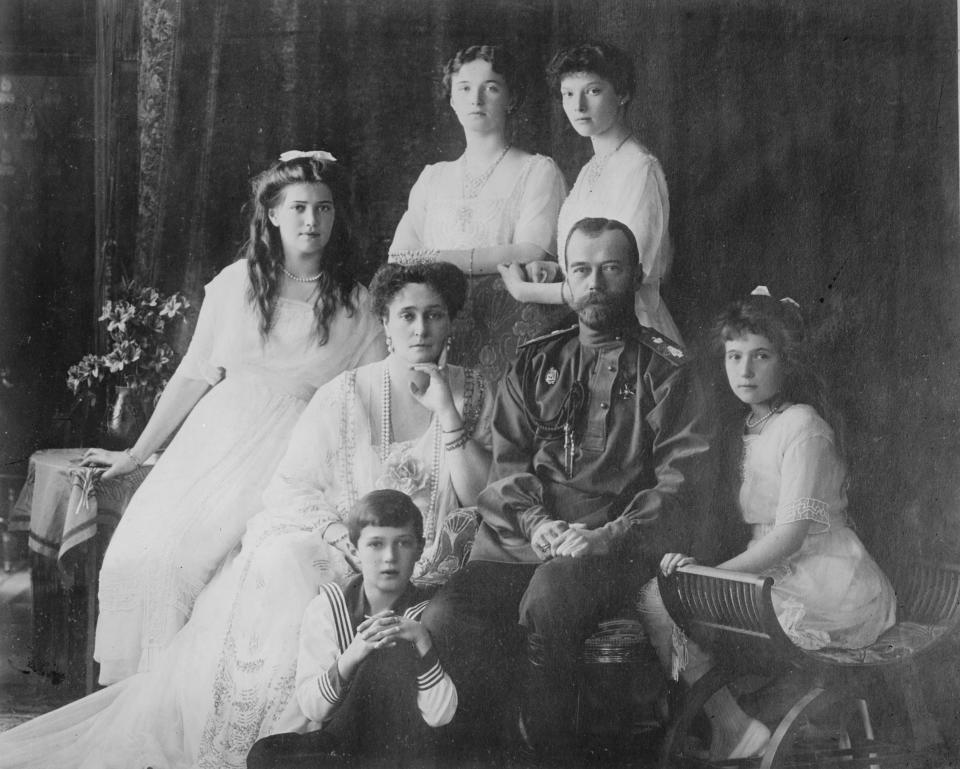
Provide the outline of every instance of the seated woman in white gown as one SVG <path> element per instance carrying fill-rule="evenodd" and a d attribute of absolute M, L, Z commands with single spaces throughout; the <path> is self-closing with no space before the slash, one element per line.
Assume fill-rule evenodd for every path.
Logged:
<path fill-rule="evenodd" d="M 260 496 L 286 446 L 293 426 L 315 390 L 343 371 L 385 356 L 380 324 L 368 307 L 367 291 L 354 278 L 357 251 L 350 233 L 349 187 L 343 171 L 327 152 L 288 152 L 253 180 L 249 239 L 241 250 L 242 258 L 224 269 L 207 285 L 197 327 L 186 355 L 164 391 L 153 415 L 132 449 L 122 452 L 88 450 L 83 463 L 108 465 L 104 478 L 130 472 L 182 426 L 128 506 L 106 552 L 99 581 L 99 614 L 94 655 L 100 664 L 100 683 L 109 684 L 154 666 L 159 654 L 189 617 L 196 597 L 232 548 L 238 543 L 251 516 L 258 512 Z"/>
<path fill-rule="evenodd" d="M 451 360 L 479 370 L 494 383 L 516 357 L 517 345 L 552 328 L 570 312 L 565 308 L 518 303 L 510 296 L 497 272 L 499 264 L 544 263 L 556 259 L 556 229 L 558 212 L 566 194 L 566 184 L 558 167 L 549 157 L 524 151 L 510 142 L 511 123 L 522 105 L 524 92 L 522 74 L 514 57 L 500 45 L 472 45 L 457 52 L 444 66 L 443 91 L 462 128 L 466 146 L 460 158 L 427 165 L 411 189 L 408 207 L 397 228 L 390 250 L 390 262 L 426 257 L 456 264 L 469 278 L 469 302 L 455 324 Z M 540 270 L 528 276 L 535 281 Z"/>
<path fill-rule="evenodd" d="M 728 432 L 728 471 L 739 484 L 738 504 L 743 520 L 753 532 L 746 549 L 719 564 L 718 568 L 773 577 L 772 600 L 780 623 L 793 643 L 808 650 L 831 646 L 857 649 L 869 645 L 895 621 L 896 599 L 892 586 L 854 531 L 847 510 L 847 472 L 834 431 L 823 416 L 830 414 L 820 383 L 805 360 L 801 316 L 793 300 L 775 301 L 761 286 L 749 298 L 732 304 L 718 319 L 714 341 L 723 353 L 730 390 L 747 408 L 738 409 Z M 710 759 L 740 759 L 762 754 L 771 736 L 767 726 L 745 715 L 726 687 L 707 700 L 703 708 L 711 724 Z M 647 631 L 663 662 L 691 685 L 714 665 L 710 654 L 692 641 L 684 643 L 665 609 L 655 580 L 645 586 L 640 605 Z M 660 569 L 666 574 L 695 560 L 682 553 L 664 554 Z"/>
<path fill-rule="evenodd" d="M 341 519 L 361 495 L 377 488 L 395 488 L 408 493 L 423 513 L 426 548 L 414 576 L 431 570 L 444 515 L 462 505 L 472 505 L 487 480 L 491 395 L 477 373 L 444 363 L 444 352 L 454 319 L 466 296 L 465 278 L 456 267 L 442 263 L 382 267 L 371 284 L 374 309 L 380 314 L 392 351 L 386 360 L 344 373 L 318 391 L 296 425 L 288 448 L 264 495 L 265 509 L 250 521 L 242 542 L 199 596 L 192 616 L 150 672 L 142 673 L 0 735 L 0 767 L 116 767 L 126 769 L 190 767 L 244 768 L 246 754 L 258 738 L 279 732 L 306 731 L 313 727 L 297 706 L 294 689 L 299 630 L 303 612 L 321 583 L 352 573 L 347 529 Z"/>

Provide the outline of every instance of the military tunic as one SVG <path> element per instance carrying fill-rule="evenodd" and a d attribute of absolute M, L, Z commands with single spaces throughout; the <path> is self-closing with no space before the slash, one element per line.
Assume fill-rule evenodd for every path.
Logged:
<path fill-rule="evenodd" d="M 529 545 L 535 527 L 552 518 L 607 530 L 614 552 L 659 559 L 664 551 L 679 548 L 690 527 L 684 523 L 693 506 L 685 480 L 701 461 L 707 448 L 695 402 L 690 399 L 685 352 L 658 332 L 636 325 L 612 336 L 574 327 L 528 343 L 501 387 L 493 424 L 493 481 L 480 497 L 479 506 L 483 521 L 472 554 L 472 560 L 538 563 L 539 559 Z"/>
<path fill-rule="evenodd" d="M 460 694 L 460 739 L 486 742 L 503 727 L 497 722 L 518 683 L 525 680 L 522 698 L 540 713 L 525 712 L 533 721 L 562 732 L 572 716 L 574 668 L 584 638 L 595 630 L 597 622 L 623 610 L 667 550 L 679 550 L 694 533 L 695 501 L 691 479 L 706 469 L 707 440 L 701 429 L 701 400 L 693 390 L 682 349 L 658 333 L 637 324 L 607 335 L 579 326 L 528 342 L 501 384 L 494 410 L 491 482 L 477 501 L 482 521 L 468 564 L 447 582 L 424 613 L 424 621 Z M 577 557 L 539 557 L 531 545 L 539 525 L 555 519 L 604 531 L 608 552 Z M 527 675 L 516 678 L 517 664 L 525 655 L 529 663 Z"/>

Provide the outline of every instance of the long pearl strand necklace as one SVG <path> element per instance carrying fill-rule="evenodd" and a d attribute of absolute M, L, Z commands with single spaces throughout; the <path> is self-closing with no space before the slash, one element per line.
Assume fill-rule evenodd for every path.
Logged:
<path fill-rule="evenodd" d="M 383 373 L 381 419 L 381 462 L 385 465 L 390 455 L 390 449 L 393 442 L 393 435 L 391 405 L 391 381 L 389 364 L 385 362 Z M 435 432 L 431 473 L 431 483 L 428 507 L 424 515 L 425 528 L 432 525 L 435 521 L 435 511 L 439 493 L 439 477 L 441 454 L 441 433 L 435 414 L 430 420 Z M 425 537 L 430 541 L 430 532 L 425 531 Z"/>
<path fill-rule="evenodd" d="M 323 276 L 323 271 L 318 272 L 315 276 L 299 276 L 289 271 L 286 267 L 281 265 L 281 268 L 284 274 L 290 279 L 297 282 L 304 283 L 317 282 Z"/>

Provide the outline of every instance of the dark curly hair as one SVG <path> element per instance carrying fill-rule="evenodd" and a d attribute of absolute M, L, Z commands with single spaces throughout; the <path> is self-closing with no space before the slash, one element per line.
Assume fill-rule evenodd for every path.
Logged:
<path fill-rule="evenodd" d="M 565 76 L 580 73 L 593 73 L 610 82 L 617 95 L 631 100 L 635 92 L 636 80 L 633 61 L 621 50 L 607 43 L 597 42 L 576 45 L 562 49 L 555 53 L 548 65 L 546 70 L 549 87 L 554 94 L 559 93 L 560 84 Z"/>
<path fill-rule="evenodd" d="M 361 497 L 348 514 L 346 522 L 350 540 L 356 547 L 363 528 L 370 526 L 402 528 L 411 525 L 417 538 L 422 546 L 424 542 L 423 520 L 421 511 L 407 494 L 393 489 L 382 489 L 372 491 Z"/>
<path fill-rule="evenodd" d="M 512 98 L 511 112 L 516 112 L 520 107 L 525 97 L 526 85 L 522 71 L 516 59 L 507 49 L 500 45 L 472 45 L 458 51 L 444 66 L 441 83 L 441 94 L 444 101 L 449 101 L 452 93 L 452 79 L 462 66 L 472 61 L 479 60 L 487 61 L 495 72 L 503 77 Z"/>
<path fill-rule="evenodd" d="M 270 210 L 281 204 L 287 187 L 299 183 L 326 185 L 332 193 L 335 206 L 335 217 L 330 238 L 324 249 L 314 307 L 317 341 L 322 346 L 328 339 L 330 318 L 342 305 L 351 315 L 355 309 L 353 295 L 357 287 L 354 262 L 358 256 L 353 234 L 349 187 L 344 171 L 337 163 L 306 157 L 276 162 L 252 179 L 250 209 L 249 235 L 239 253 L 247 262 L 251 286 L 247 298 L 260 310 L 260 333 L 265 339 L 272 327 L 278 301 L 284 258 L 279 230 L 269 219 Z"/>
<path fill-rule="evenodd" d="M 428 286 L 442 297 L 452 322 L 462 309 L 466 300 L 467 290 L 467 279 L 459 268 L 447 262 L 419 262 L 407 265 L 396 263 L 390 263 L 382 266 L 375 274 L 370 284 L 370 291 L 374 313 L 382 320 L 387 318 L 390 304 L 394 298 L 407 284 L 423 284 Z"/>

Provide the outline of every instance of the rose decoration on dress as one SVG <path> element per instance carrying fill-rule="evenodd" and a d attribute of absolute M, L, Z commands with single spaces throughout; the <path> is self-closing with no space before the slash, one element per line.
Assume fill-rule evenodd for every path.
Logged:
<path fill-rule="evenodd" d="M 391 489 L 400 491 L 412 497 L 419 491 L 427 487 L 430 479 L 426 467 L 423 462 L 403 452 L 399 454 L 391 453 L 384 466 L 382 475 L 376 480 L 376 489 Z"/>

